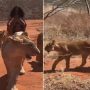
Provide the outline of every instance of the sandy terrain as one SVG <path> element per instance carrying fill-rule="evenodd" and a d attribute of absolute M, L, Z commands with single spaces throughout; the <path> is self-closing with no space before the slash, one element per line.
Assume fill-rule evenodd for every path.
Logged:
<path fill-rule="evenodd" d="M 87 58 L 87 62 L 85 66 L 84 67 L 75 69 L 77 67 L 81 64 L 82 60 L 81 61 L 81 56 L 75 56 L 71 58 L 70 65 L 70 71 L 69 69 L 66 73 L 65 71 L 64 74 L 69 74 L 74 75 L 81 78 L 82 79 L 90 79 L 90 57 Z M 66 65 L 65 64 L 65 60 L 63 60 L 60 62 L 58 64 L 56 68 L 56 72 L 55 73 L 51 71 L 52 66 L 55 60 L 53 60 L 50 58 L 49 58 L 45 60 L 45 65 L 44 66 L 45 70 L 44 70 L 46 75 L 47 74 L 49 73 L 52 77 L 52 75 L 56 75 L 61 72 L 61 69 L 63 72 Z"/>
<path fill-rule="evenodd" d="M 29 61 L 25 60 L 24 67 L 26 71 L 26 74 L 21 76 L 19 76 L 17 85 L 19 89 L 20 90 L 43 90 L 43 74 L 40 70 L 40 68 L 37 64 L 36 59 L 35 57 L 32 57 L 32 60 Z M 26 21 L 27 25 L 27 31 L 31 39 L 36 43 L 36 40 L 39 33 L 41 33 L 36 29 L 41 29 L 42 27 L 42 21 L 40 20 L 28 20 Z M 0 58 L 0 90 L 5 90 L 6 84 L 7 75 L 6 77 L 6 71 L 1 55 Z M 6 22 L 0 22 L 0 30 L 6 30 Z"/>

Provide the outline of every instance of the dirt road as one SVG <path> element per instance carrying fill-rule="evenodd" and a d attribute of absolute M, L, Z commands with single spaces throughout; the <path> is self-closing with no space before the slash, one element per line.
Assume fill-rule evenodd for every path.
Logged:
<path fill-rule="evenodd" d="M 90 57 L 87 58 L 87 62 L 85 66 L 81 68 L 75 68 L 79 66 L 80 66 L 80 65 L 82 61 L 81 58 L 82 60 L 81 56 L 74 56 L 71 58 L 70 65 L 70 71 L 69 69 L 66 73 L 65 71 L 64 74 L 69 74 L 77 76 L 81 78 L 82 79 L 90 79 Z M 45 70 L 44 70 L 46 75 L 47 74 L 49 73 L 52 77 L 52 75 L 56 75 L 62 71 L 64 71 L 66 65 L 65 64 L 65 60 L 63 60 L 60 62 L 58 64 L 56 68 L 57 73 L 56 71 L 55 73 L 51 71 L 52 66 L 55 60 L 53 60 L 50 58 L 49 58 L 45 60 L 45 65 L 44 66 Z M 61 70 L 61 71 L 60 72 L 60 70 Z"/>

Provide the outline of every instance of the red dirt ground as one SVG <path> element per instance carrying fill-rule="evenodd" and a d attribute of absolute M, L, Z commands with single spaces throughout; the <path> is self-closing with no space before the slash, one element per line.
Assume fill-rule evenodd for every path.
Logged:
<path fill-rule="evenodd" d="M 69 69 L 66 73 L 65 71 L 64 74 L 69 74 L 74 75 L 81 78 L 82 79 L 90 79 L 90 57 L 87 58 L 87 62 L 85 66 L 81 68 L 75 69 L 77 67 L 81 64 L 82 61 L 80 56 L 75 56 L 71 58 L 70 65 L 70 71 Z M 50 59 L 52 58 L 47 58 L 45 61 L 44 69 L 46 70 L 44 70 L 45 74 L 48 74 L 48 72 L 51 76 L 56 75 L 62 71 L 59 70 L 64 70 L 64 69 L 66 65 L 65 64 L 65 60 L 63 60 L 60 62 L 58 64 L 56 68 L 56 72 L 54 72 L 56 73 L 52 72 L 51 68 L 52 68 L 53 63 L 55 60 Z"/>
<path fill-rule="evenodd" d="M 43 72 L 40 71 L 40 67 L 38 66 L 36 62 L 36 58 L 34 57 L 31 58 L 33 59 L 29 61 L 25 60 L 24 66 L 26 73 L 27 74 L 18 77 L 18 79 L 17 86 L 19 90 L 43 90 Z M 36 43 L 36 40 L 39 33 L 41 33 L 36 29 L 41 29 L 43 24 L 42 21 L 43 20 L 28 20 L 26 21 L 27 25 L 27 31 L 31 39 Z M 5 66 L 3 62 L 3 60 L 0 54 L 0 90 L 5 90 L 6 84 L 6 71 Z M 6 30 L 6 22 L 0 22 L 0 30 Z"/>

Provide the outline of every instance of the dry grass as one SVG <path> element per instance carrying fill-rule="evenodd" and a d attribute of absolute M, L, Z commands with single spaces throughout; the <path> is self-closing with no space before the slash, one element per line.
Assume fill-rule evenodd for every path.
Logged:
<path fill-rule="evenodd" d="M 79 78 L 75 76 L 73 76 L 70 74 L 66 75 L 62 74 L 63 75 L 59 74 L 55 75 L 56 76 L 51 76 L 48 74 L 46 75 L 45 76 L 44 83 L 45 81 L 44 85 L 44 89 L 47 90 L 90 90 L 90 80 L 82 80 Z"/>
<path fill-rule="evenodd" d="M 70 15 L 66 15 L 62 13 L 59 13 L 57 14 L 52 17 L 48 18 L 45 22 L 45 29 L 44 36 L 45 34 L 44 39 L 45 41 L 49 41 L 53 39 L 55 39 L 55 40 L 60 42 L 64 41 L 77 40 L 86 40 L 88 39 L 89 41 L 90 37 L 90 16 L 84 13 L 82 14 L 78 13 L 80 14 L 76 13 L 71 13 Z"/>

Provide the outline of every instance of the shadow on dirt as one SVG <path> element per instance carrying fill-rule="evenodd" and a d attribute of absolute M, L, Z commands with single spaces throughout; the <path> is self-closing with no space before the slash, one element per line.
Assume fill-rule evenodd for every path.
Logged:
<path fill-rule="evenodd" d="M 6 90 L 7 80 L 7 75 L 3 75 L 5 76 L 0 77 L 0 90 Z"/>
<path fill-rule="evenodd" d="M 76 67 L 78 68 L 73 68 L 63 71 L 66 72 L 77 72 L 86 73 L 90 73 L 90 67 Z M 49 70 L 45 70 L 44 73 L 52 73 L 61 72 L 61 70 L 54 70 L 56 71 Z"/>
<path fill-rule="evenodd" d="M 46 70 L 45 69 L 44 74 L 47 73 L 56 73 L 58 71 L 59 72 L 61 71 L 55 70 L 56 71 L 50 70 Z"/>
<path fill-rule="evenodd" d="M 29 62 L 29 63 L 33 69 L 32 72 L 43 72 L 43 64 L 38 62 L 32 61 L 33 62 Z"/>
<path fill-rule="evenodd" d="M 90 67 L 78 67 L 80 68 L 75 68 L 67 70 L 68 73 L 68 71 L 71 72 L 79 72 L 86 73 L 90 73 Z"/>

